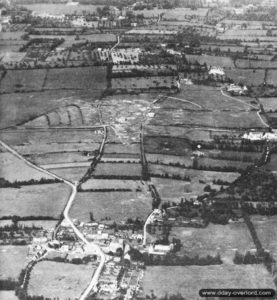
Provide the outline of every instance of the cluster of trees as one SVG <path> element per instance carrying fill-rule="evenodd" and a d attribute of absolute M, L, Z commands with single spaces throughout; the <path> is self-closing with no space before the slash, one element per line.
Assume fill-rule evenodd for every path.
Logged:
<path fill-rule="evenodd" d="M 11 182 L 2 177 L 0 179 L 0 188 L 20 188 L 21 186 L 32 185 L 48 184 L 57 183 L 61 182 L 61 181 L 55 178 L 56 179 L 50 179 L 42 178 L 39 180 L 32 179 L 23 181 L 17 181 Z"/>
<path fill-rule="evenodd" d="M 237 251 L 236 252 L 233 260 L 234 264 L 255 264 L 266 263 L 270 263 L 274 262 L 273 258 L 271 257 L 270 253 L 266 252 L 263 253 L 263 255 L 259 255 L 256 253 L 252 253 L 249 251 L 248 251 L 244 254 L 242 254 Z"/>
<path fill-rule="evenodd" d="M 150 175 L 151 177 L 162 178 L 170 178 L 176 180 L 181 180 L 190 182 L 191 180 L 189 176 L 182 176 L 178 174 L 170 174 L 166 173 L 162 174 L 154 173 L 156 174 L 152 173 Z"/>
<path fill-rule="evenodd" d="M 174 266 L 184 266 L 195 265 L 199 266 L 216 265 L 222 264 L 222 261 L 220 256 L 218 253 L 216 256 L 212 256 L 208 255 L 205 257 L 199 257 L 198 255 L 194 257 L 191 257 L 186 255 L 180 256 L 173 253 L 170 253 L 163 256 L 144 253 L 143 256 L 143 260 L 145 264 L 151 266 L 149 265 L 155 266 L 153 265 Z"/>

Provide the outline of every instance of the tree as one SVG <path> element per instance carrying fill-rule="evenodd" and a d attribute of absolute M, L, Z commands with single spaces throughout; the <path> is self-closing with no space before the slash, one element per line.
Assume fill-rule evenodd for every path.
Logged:
<path fill-rule="evenodd" d="M 93 222 L 95 221 L 94 217 L 92 212 L 88 213 L 90 214 L 90 221 Z"/>

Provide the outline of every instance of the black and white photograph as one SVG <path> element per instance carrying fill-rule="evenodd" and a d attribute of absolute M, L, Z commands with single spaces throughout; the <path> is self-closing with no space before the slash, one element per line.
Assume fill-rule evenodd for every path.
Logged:
<path fill-rule="evenodd" d="M 277 0 L 0 0 L 0 300 L 277 300 Z"/>

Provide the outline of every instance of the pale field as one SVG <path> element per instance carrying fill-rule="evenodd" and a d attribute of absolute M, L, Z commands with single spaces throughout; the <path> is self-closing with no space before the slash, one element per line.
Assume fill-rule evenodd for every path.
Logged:
<path fill-rule="evenodd" d="M 172 110 L 170 111 L 161 109 L 156 112 L 155 117 L 151 120 L 150 125 L 179 126 L 200 126 L 216 128 L 231 128 L 235 129 L 244 128 L 264 128 L 265 126 L 260 120 L 255 111 L 238 111 L 234 112 L 218 111 L 211 111 L 207 112 L 199 111 L 187 111 L 179 109 Z"/>
<path fill-rule="evenodd" d="M 20 221 L 18 222 L 19 226 L 26 227 L 33 227 L 33 226 L 41 228 L 48 230 L 54 229 L 57 223 L 57 221 L 47 220 L 31 220 L 29 221 Z"/>
<path fill-rule="evenodd" d="M 128 189 L 135 190 L 139 188 L 143 190 L 146 188 L 142 185 L 141 181 L 128 180 L 106 179 L 90 179 L 81 185 L 83 186 L 81 186 L 83 190 L 98 189 Z"/>
<path fill-rule="evenodd" d="M 89 156 L 83 155 L 81 151 L 77 152 L 53 153 L 46 153 L 47 149 L 44 154 L 34 154 L 26 157 L 33 162 L 34 162 L 39 165 L 56 164 L 65 163 L 86 162 L 93 156 Z M 87 147 L 88 151 L 98 150 L 98 144 L 94 149 L 90 147 L 90 148 Z"/>
<path fill-rule="evenodd" d="M 16 296 L 14 291 L 6 291 L 2 290 L 1 292 L 0 290 L 0 299 L 7 300 L 18 300 L 18 297 Z"/>
<path fill-rule="evenodd" d="M 113 220 L 117 222 L 125 221 L 129 218 L 135 218 L 139 217 L 145 220 L 147 216 L 151 211 L 152 205 L 152 201 L 150 193 L 136 192 L 79 192 L 77 195 L 72 207 L 70 211 L 70 216 L 84 222 L 88 222 L 90 219 L 89 212 L 92 212 L 96 220 L 99 221 L 105 217 L 109 217 Z"/>
<path fill-rule="evenodd" d="M 94 268 L 90 265 L 76 265 L 72 264 L 60 263 L 48 261 L 44 261 L 37 264 L 34 268 L 31 273 L 30 279 L 28 287 L 28 294 L 32 296 L 43 296 L 51 299 L 57 297 L 62 300 L 79 298 L 81 294 L 85 289 L 87 287 L 94 272 Z"/>
<path fill-rule="evenodd" d="M 274 288 L 274 284 L 272 278 L 263 265 L 218 265 L 216 266 L 189 266 L 181 267 L 155 266 L 146 268 L 145 276 L 143 278 L 143 287 L 144 295 L 150 295 L 152 290 L 157 297 L 165 296 L 166 293 L 171 294 L 175 294 L 179 293 L 187 299 L 194 300 L 199 300 L 199 289 L 208 288 Z"/>
<path fill-rule="evenodd" d="M 49 216 L 58 219 L 63 210 L 70 194 L 70 189 L 67 185 L 60 183 L 57 184 L 48 184 L 28 186 L 24 186 L 19 189 L 9 188 L 1 188 L 0 191 L 0 217 L 7 216 L 17 215 L 21 217 L 36 216 Z"/>
<path fill-rule="evenodd" d="M 27 262 L 26 259 L 28 251 L 28 247 L 26 246 L 13 246 L 7 245 L 9 246 L 0 246 L 0 266 L 1 264 L 0 273 L 0 280 L 11 278 L 16 280 L 20 274 L 21 270 L 25 268 Z"/>
<path fill-rule="evenodd" d="M 0 177 L 2 177 L 11 182 L 20 181 L 28 181 L 32 179 L 37 180 L 39 180 L 43 178 L 46 179 L 54 179 L 53 177 L 43 173 L 29 166 L 23 161 L 15 156 L 11 153 L 0 153 Z"/>
<path fill-rule="evenodd" d="M 47 169 L 51 172 L 63 178 L 73 182 L 74 181 L 79 181 L 86 173 L 89 167 L 89 166 L 85 167 L 79 167 L 61 168 L 53 168 Z"/>
<path fill-rule="evenodd" d="M 220 225 L 210 224 L 205 228 L 188 228 L 176 227 L 172 228 L 169 238 L 170 240 L 175 237 L 180 239 L 182 244 L 181 254 L 187 254 L 193 256 L 197 254 L 200 256 L 205 256 L 209 254 L 215 256 L 218 252 L 221 256 L 222 260 L 226 263 L 232 264 L 232 261 L 236 250 L 243 253 L 251 249 L 255 249 L 255 246 L 253 242 L 249 231 L 245 223 L 233 223 L 235 224 Z"/>
<path fill-rule="evenodd" d="M 121 176 L 140 177 L 142 173 L 142 165 L 137 163 L 99 163 L 93 173 L 93 176 Z"/>

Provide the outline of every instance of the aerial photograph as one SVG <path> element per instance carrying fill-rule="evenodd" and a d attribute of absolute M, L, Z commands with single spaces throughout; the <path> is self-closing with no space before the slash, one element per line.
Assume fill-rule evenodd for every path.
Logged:
<path fill-rule="evenodd" d="M 162 300 L 277 299 L 277 0 L 0 0 L 0 300 Z"/>

